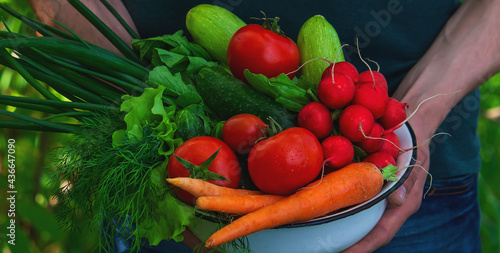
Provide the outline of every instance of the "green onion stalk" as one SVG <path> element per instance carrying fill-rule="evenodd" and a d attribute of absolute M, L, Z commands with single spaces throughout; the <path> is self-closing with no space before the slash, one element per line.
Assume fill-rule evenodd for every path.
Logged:
<path fill-rule="evenodd" d="M 132 48 L 118 36 L 78 0 L 67 0 L 119 50 L 118 54 L 83 40 L 60 23 L 67 31 L 62 31 L 20 14 L 4 4 L 0 4 L 0 8 L 36 31 L 43 36 L 33 36 L 0 30 L 0 64 L 16 71 L 39 93 L 39 97 L 28 97 L 0 94 L 0 104 L 14 109 L 0 109 L 0 114 L 6 116 L 0 122 L 0 128 L 7 128 L 66 133 L 71 133 L 73 137 L 67 144 L 54 150 L 52 183 L 59 185 L 61 181 L 69 182 L 57 191 L 56 215 L 65 228 L 79 231 L 78 224 L 88 224 L 92 232 L 103 234 L 97 246 L 99 251 L 110 251 L 113 247 L 113 237 L 118 235 L 131 242 L 132 251 L 137 251 L 145 244 L 156 245 L 162 240 L 172 239 L 181 242 L 184 229 L 195 221 L 195 209 L 180 202 L 165 181 L 168 158 L 183 141 L 199 135 L 210 135 L 216 126 L 220 126 L 220 121 L 204 103 L 194 86 L 194 77 L 201 68 L 218 65 L 202 47 L 189 41 L 181 32 L 148 39 L 140 39 L 106 0 L 101 1 L 133 37 Z M 37 118 L 19 112 L 26 111 L 43 112 L 44 118 Z"/>

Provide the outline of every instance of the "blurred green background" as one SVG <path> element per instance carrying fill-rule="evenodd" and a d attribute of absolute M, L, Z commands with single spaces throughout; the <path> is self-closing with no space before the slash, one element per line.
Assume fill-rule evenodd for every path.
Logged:
<path fill-rule="evenodd" d="M 59 225 L 52 213 L 51 206 L 54 202 L 52 195 L 55 191 L 54 186 L 48 185 L 48 176 L 51 172 L 50 162 L 52 148 L 62 145 L 68 140 L 69 135 L 44 132 L 23 131 L 0 129 L 0 223 L 2 227 L 0 234 L 0 249 L 2 253 L 13 252 L 17 253 L 24 252 L 90 252 L 94 244 L 95 238 L 85 236 L 85 230 L 78 233 L 70 233 L 60 230 Z M 481 231 L 483 252 L 498 252 L 500 237 L 499 229 L 500 225 L 500 173 L 496 171 L 500 166 L 500 149 L 496 146 L 500 141 L 500 74 L 485 83 L 481 88 L 482 95 L 479 131 L 482 142 L 482 148 L 483 166 L 480 175 L 480 201 L 482 213 L 482 226 Z M 7 214 L 9 208 L 6 195 L 8 190 L 6 152 L 8 139 L 15 139 L 16 175 L 15 185 L 17 190 L 16 201 L 16 246 L 7 245 L 6 228 L 8 224 Z M 38 93 L 31 88 L 16 72 L 0 66 L 0 94 L 25 95 L 31 97 L 36 97 Z M 26 16 L 34 17 L 26 1 L 12 0 L 0 0 Z M 31 30 L 0 12 L 5 22 L 12 31 L 28 34 L 34 34 Z M 35 115 L 40 118 L 44 115 Z M 5 28 L 0 24 L 3 31 Z"/>

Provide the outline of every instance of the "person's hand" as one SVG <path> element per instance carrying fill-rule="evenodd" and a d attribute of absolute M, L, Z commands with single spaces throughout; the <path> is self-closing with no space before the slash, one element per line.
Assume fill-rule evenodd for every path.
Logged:
<path fill-rule="evenodd" d="M 59 22 L 73 31 L 84 40 L 93 43 L 102 47 L 118 53 L 118 50 L 66 0 L 28 0 L 39 21 L 67 32 L 64 28 L 60 27 L 55 21 Z M 132 38 L 121 25 L 100 1 L 81 0 L 83 3 L 119 36 L 127 43 L 131 43 Z M 121 0 L 107 0 L 116 10 L 125 21 L 135 30 L 135 26 L 129 14 Z"/>
<path fill-rule="evenodd" d="M 420 115 L 416 113 L 411 125 L 417 137 L 417 159 L 410 175 L 400 188 L 399 188 L 388 197 L 388 204 L 386 210 L 380 220 L 371 232 L 360 241 L 345 251 L 350 253 L 357 252 L 372 252 L 381 247 L 389 243 L 406 220 L 419 209 L 422 199 L 425 182 L 428 175 L 429 161 L 429 127 L 425 125 L 424 120 L 418 119 Z"/>
<path fill-rule="evenodd" d="M 183 243 L 195 252 L 204 252 L 217 253 L 219 252 L 209 249 L 205 248 L 203 242 L 194 234 L 190 228 L 186 228 L 186 229 L 182 234 L 184 238 Z"/>

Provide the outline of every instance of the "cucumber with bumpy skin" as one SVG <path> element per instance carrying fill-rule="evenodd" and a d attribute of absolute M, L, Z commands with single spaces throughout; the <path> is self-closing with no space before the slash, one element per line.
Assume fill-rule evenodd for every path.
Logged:
<path fill-rule="evenodd" d="M 299 32 L 297 43 L 301 57 L 301 65 L 311 60 L 301 68 L 301 74 L 306 76 L 311 81 L 317 85 L 320 82 L 323 71 L 329 66 L 329 63 L 315 58 L 323 58 L 333 62 L 344 61 L 344 56 L 341 47 L 342 47 L 337 33 L 333 26 L 321 15 L 315 15 L 307 20 L 302 26 Z"/>
<path fill-rule="evenodd" d="M 269 117 L 271 117 L 284 129 L 289 128 L 294 126 L 295 116 L 283 106 L 265 95 L 258 92 L 243 82 L 232 75 L 220 66 L 216 68 L 205 68 L 199 71 L 196 78 L 196 84 L 198 92 L 208 106 L 215 111 L 222 120 L 226 120 L 235 115 L 243 113 L 250 113 L 260 118 L 269 124 Z"/>
<path fill-rule="evenodd" d="M 201 4 L 192 8 L 186 15 L 186 25 L 187 29 L 193 38 L 194 42 L 204 47 L 213 58 L 222 63 L 227 64 L 227 50 L 230 39 L 237 30 L 246 25 L 247 24 L 230 11 L 222 7 L 209 4 Z"/>

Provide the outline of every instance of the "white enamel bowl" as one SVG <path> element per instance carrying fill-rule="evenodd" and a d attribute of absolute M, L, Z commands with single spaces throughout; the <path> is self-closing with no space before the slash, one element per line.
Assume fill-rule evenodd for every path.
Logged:
<path fill-rule="evenodd" d="M 412 169 L 411 165 L 415 163 L 417 150 L 411 148 L 416 146 L 415 136 L 410 126 L 406 124 L 395 131 L 400 140 L 400 145 L 403 150 L 409 149 L 411 150 L 400 154 L 396 162 L 398 167 L 397 176 L 399 180 L 386 183 L 378 194 L 370 200 L 343 210 L 339 211 L 304 222 L 289 224 L 272 229 L 265 230 L 252 234 L 247 237 L 251 250 L 256 253 L 274 253 L 279 252 L 296 253 L 318 253 L 327 252 L 329 253 L 341 251 L 351 246 L 368 234 L 378 222 L 385 210 L 387 203 L 386 198 L 393 192 L 402 185 L 409 175 Z M 216 230 L 216 225 L 208 220 L 202 220 L 193 230 L 201 239 L 205 239 Z"/>

